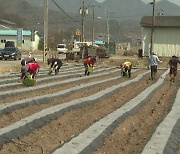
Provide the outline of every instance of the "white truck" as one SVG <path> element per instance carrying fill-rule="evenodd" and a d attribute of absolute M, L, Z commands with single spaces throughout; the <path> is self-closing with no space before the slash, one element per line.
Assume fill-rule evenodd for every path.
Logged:
<path fill-rule="evenodd" d="M 77 42 L 73 42 L 73 49 L 71 49 L 75 52 L 79 52 L 81 47 L 85 46 L 85 45 L 89 46 L 93 44 L 90 42 L 83 42 L 75 41 Z"/>

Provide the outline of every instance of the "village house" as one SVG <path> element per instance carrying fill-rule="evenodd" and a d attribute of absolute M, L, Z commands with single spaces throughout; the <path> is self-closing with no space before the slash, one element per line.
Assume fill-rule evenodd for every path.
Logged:
<path fill-rule="evenodd" d="M 22 43 L 20 44 L 19 45 L 17 41 L 18 37 L 17 30 L 0 30 L 0 48 L 2 48 L 2 50 L 5 46 L 5 42 L 9 41 L 13 41 L 15 43 L 15 47 L 16 46 L 23 50 L 37 50 L 38 48 L 39 43 L 40 39 L 40 35 L 37 31 L 27 30 L 22 30 Z"/>

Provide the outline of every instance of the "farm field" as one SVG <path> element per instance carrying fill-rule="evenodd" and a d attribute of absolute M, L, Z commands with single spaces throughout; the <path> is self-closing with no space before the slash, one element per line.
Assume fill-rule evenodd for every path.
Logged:
<path fill-rule="evenodd" d="M 138 154 L 140 153 L 147 154 L 151 153 L 180 154 L 180 116 L 179 112 L 180 108 L 180 71 L 175 82 L 169 82 L 169 69 L 159 69 L 156 79 L 152 81 L 149 78 L 150 74 L 149 70 L 142 68 L 134 68 L 130 79 L 120 76 L 120 68 L 113 66 L 98 65 L 90 76 L 84 76 L 84 67 L 80 64 L 69 64 L 63 66 L 57 76 L 54 75 L 48 76 L 48 68 L 42 68 L 39 73 L 36 86 L 32 87 L 27 87 L 17 82 L 18 76 L 18 72 L 13 72 L 0 75 L 0 154 L 36 154 L 45 153 L 60 154 L 79 153 L 110 154 L 114 153 L 121 154 Z"/>

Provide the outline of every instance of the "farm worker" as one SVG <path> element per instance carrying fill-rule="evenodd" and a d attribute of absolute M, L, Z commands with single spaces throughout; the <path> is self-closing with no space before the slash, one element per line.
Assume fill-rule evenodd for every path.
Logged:
<path fill-rule="evenodd" d="M 36 59 L 32 57 L 24 57 L 26 58 L 22 59 L 21 64 L 22 66 L 32 62 L 36 62 Z"/>
<path fill-rule="evenodd" d="M 124 76 L 128 76 L 130 79 L 131 75 L 132 63 L 128 61 L 123 62 L 125 63 L 120 64 L 121 71 L 121 75 Z"/>
<path fill-rule="evenodd" d="M 29 76 L 32 76 L 32 78 L 35 78 L 37 75 L 39 71 L 40 67 L 41 66 L 37 63 L 31 62 L 33 63 L 28 63 L 28 64 L 21 67 L 21 79 L 23 79 Z"/>
<path fill-rule="evenodd" d="M 50 65 L 51 64 L 49 71 L 49 76 L 51 74 L 54 69 L 55 71 L 55 75 L 57 75 L 59 71 L 59 70 L 63 64 L 62 60 L 61 60 L 57 58 L 48 58 L 47 60 L 47 64 Z"/>
<path fill-rule="evenodd" d="M 96 62 L 96 58 L 93 58 L 89 56 L 84 60 L 85 76 L 87 76 L 91 73 L 88 71 L 89 67 L 93 69 L 92 70 L 94 69 L 94 65 Z"/>
<path fill-rule="evenodd" d="M 158 57 L 155 53 L 151 52 L 153 53 L 149 55 L 148 60 L 148 70 L 150 66 L 151 72 L 151 79 L 153 80 L 155 76 L 154 76 L 157 72 L 157 68 L 158 62 L 162 63 L 161 59 L 160 61 Z"/>
<path fill-rule="evenodd" d="M 180 62 L 178 58 L 178 56 L 177 58 L 174 54 L 170 60 L 169 59 L 170 73 L 170 81 L 171 81 L 175 82 L 175 78 L 177 74 L 177 64 L 179 63 L 180 65 Z"/>

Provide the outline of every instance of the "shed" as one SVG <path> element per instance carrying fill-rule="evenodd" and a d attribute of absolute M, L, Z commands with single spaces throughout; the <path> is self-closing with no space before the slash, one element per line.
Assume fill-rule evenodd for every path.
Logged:
<path fill-rule="evenodd" d="M 173 55 L 180 56 L 180 16 L 155 16 L 154 27 L 154 35 L 153 48 L 153 52 L 157 54 L 159 56 L 166 57 L 170 57 Z M 151 40 L 152 24 L 152 16 L 143 16 L 140 23 L 142 28 L 142 42 L 143 56 L 148 56 L 150 51 Z"/>
<path fill-rule="evenodd" d="M 23 30 L 22 33 L 23 42 L 20 48 L 24 50 L 34 50 L 38 49 L 38 47 L 40 39 L 40 33 L 39 35 L 38 31 L 28 30 Z M 14 41 L 16 46 L 18 45 L 17 42 L 17 30 L 0 30 L 0 48 L 4 48 L 6 40 L 7 41 Z"/>

